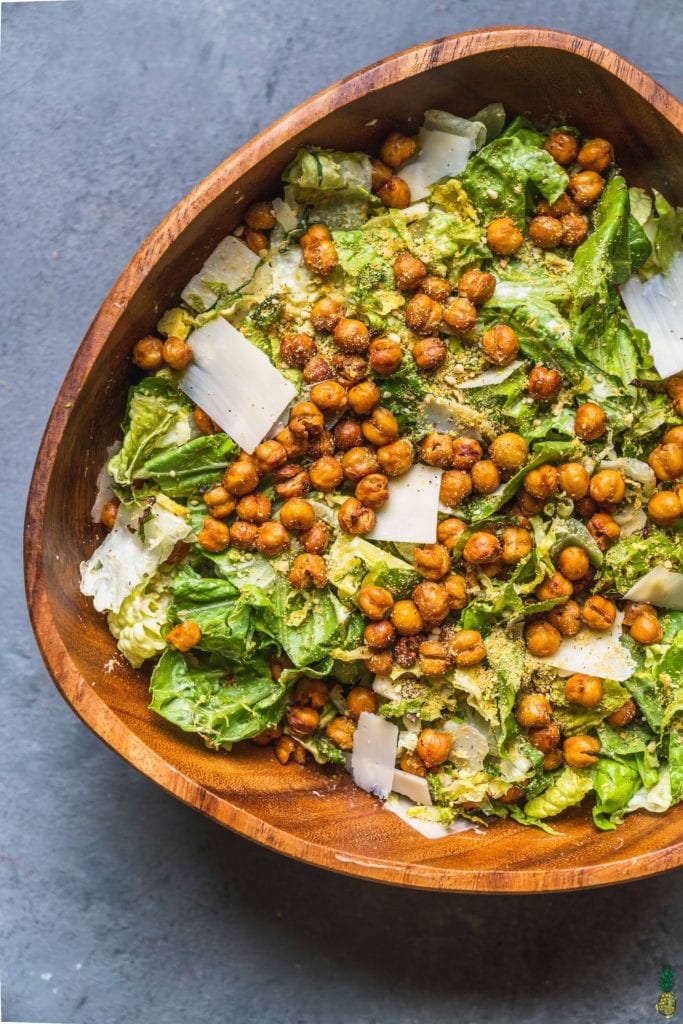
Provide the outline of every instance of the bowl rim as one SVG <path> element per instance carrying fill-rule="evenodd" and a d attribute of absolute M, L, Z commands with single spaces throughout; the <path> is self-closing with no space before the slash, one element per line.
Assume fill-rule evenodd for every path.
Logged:
<path fill-rule="evenodd" d="M 103 302 L 76 353 L 57 396 L 41 441 L 29 489 L 24 530 L 25 590 L 31 622 L 43 660 L 58 690 L 85 724 L 125 760 L 183 802 L 243 836 L 293 858 L 345 874 L 403 886 L 444 891 L 515 894 L 567 890 L 605 885 L 646 877 L 683 864 L 683 829 L 679 842 L 657 850 L 591 866 L 513 869 L 440 868 L 427 863 L 410 865 L 361 856 L 335 856 L 328 846 L 298 838 L 220 797 L 172 765 L 134 733 L 98 695 L 78 671 L 60 637 L 52 615 L 42 570 L 43 536 L 47 491 L 72 404 L 115 324 L 146 275 L 192 220 L 226 189 L 288 138 L 365 95 L 465 57 L 516 47 L 556 49 L 575 54 L 625 82 L 683 134 L 683 105 L 645 72 L 610 49 L 587 38 L 555 30 L 521 26 L 480 28 L 423 43 L 378 61 L 334 83 L 272 123 L 216 167 L 177 204 L 139 247 Z"/>

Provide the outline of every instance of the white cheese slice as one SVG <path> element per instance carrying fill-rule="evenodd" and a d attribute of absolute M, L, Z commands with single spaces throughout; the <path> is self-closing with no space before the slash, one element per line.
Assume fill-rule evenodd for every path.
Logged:
<path fill-rule="evenodd" d="M 276 219 L 285 232 L 289 232 L 296 228 L 298 221 L 297 213 L 282 199 L 278 197 L 273 200 L 271 204 Z"/>
<path fill-rule="evenodd" d="M 652 604 L 659 607 L 677 610 L 683 610 L 683 574 L 671 571 L 658 565 L 636 582 L 624 596 L 629 600 Z"/>
<path fill-rule="evenodd" d="M 517 368 L 523 365 L 523 360 L 516 360 L 504 367 L 493 367 L 485 370 L 477 376 L 468 380 L 458 381 L 457 388 L 465 390 L 485 386 L 495 385 L 503 381 L 513 374 Z"/>
<path fill-rule="evenodd" d="M 351 762 L 354 782 L 362 789 L 385 800 L 392 788 L 395 765 L 398 734 L 398 726 L 372 713 L 362 711 L 354 735 Z"/>
<path fill-rule="evenodd" d="M 432 801 L 428 784 L 426 779 L 411 773 L 396 768 L 393 775 L 392 791 L 407 797 L 415 803 L 428 806 L 432 806 Z"/>
<path fill-rule="evenodd" d="M 418 134 L 418 153 L 399 170 L 398 174 L 409 186 L 413 203 L 428 195 L 430 186 L 441 179 L 453 177 L 463 172 L 474 147 L 474 143 L 472 139 L 437 130 L 421 128 Z"/>
<path fill-rule="evenodd" d="M 309 305 L 316 290 L 315 279 L 306 266 L 303 257 L 303 250 L 299 244 L 295 243 L 285 250 L 276 252 L 271 256 L 272 276 L 272 289 L 275 294 L 285 294 L 294 304 L 303 305 Z"/>
<path fill-rule="evenodd" d="M 401 477 L 392 478 L 389 486 L 390 496 L 386 504 L 377 512 L 375 524 L 367 539 L 415 543 L 436 543 L 436 537 L 440 487 L 442 471 L 433 467 L 416 464 Z"/>
<path fill-rule="evenodd" d="M 403 796 L 392 794 L 384 804 L 384 808 L 399 817 L 403 822 L 426 838 L 433 840 L 443 838 L 456 833 L 471 830 L 479 831 L 476 823 L 463 819 L 457 819 L 447 826 L 437 822 L 428 821 L 412 816 L 408 813 L 414 806 L 413 802 Z"/>
<path fill-rule="evenodd" d="M 666 378 L 683 370 L 683 254 L 679 254 L 674 260 L 668 275 L 658 275 L 644 282 L 635 274 L 621 288 L 622 299 L 635 326 L 648 334 L 651 353 L 657 370 L 662 377 Z"/>
<path fill-rule="evenodd" d="M 206 283 L 218 283 L 224 285 L 231 291 L 237 290 L 251 279 L 260 258 L 248 248 L 246 244 L 233 235 L 229 235 L 216 248 L 206 261 L 201 269 L 189 282 L 181 294 L 182 299 L 192 308 L 201 311 L 209 309 L 215 305 L 217 296 Z"/>
<path fill-rule="evenodd" d="M 270 362 L 265 354 L 253 345 L 237 330 L 221 317 L 192 332 L 188 340 L 193 352 L 193 361 L 185 372 L 179 384 L 180 388 L 216 422 L 237 443 L 247 452 L 253 452 L 287 405 L 296 396 L 296 389 Z"/>
<path fill-rule="evenodd" d="M 562 641 L 558 650 L 554 655 L 537 659 L 540 663 L 549 665 L 561 672 L 571 673 L 583 673 L 620 682 L 627 680 L 634 672 L 636 665 L 630 653 L 619 643 L 622 630 L 623 613 L 618 613 L 611 630 L 601 633 L 583 628 L 576 636 L 567 638 Z"/>

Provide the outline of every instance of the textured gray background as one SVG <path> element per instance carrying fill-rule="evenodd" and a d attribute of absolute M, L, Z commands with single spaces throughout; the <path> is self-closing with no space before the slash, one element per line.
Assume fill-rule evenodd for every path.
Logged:
<path fill-rule="evenodd" d="M 57 695 L 39 659 L 25 614 L 20 563 L 20 534 L 26 488 L 40 433 L 69 361 L 105 293 L 138 245 L 181 196 L 238 145 L 307 96 L 362 65 L 423 40 L 486 24 L 543 24 L 595 37 L 641 65 L 673 92 L 683 96 L 683 5 L 678 1 L 546 0 L 542 7 L 526 0 L 409 3 L 404 0 L 75 0 L 69 3 L 4 4 L 0 66 L 0 330 L 2 419 L 0 671 L 0 961 L 4 1019 L 102 1024 L 196 1024 L 209 1020 L 300 1024 L 379 1021 L 478 1024 L 561 1021 L 633 1024 L 655 1020 L 659 968 L 670 961 L 683 978 L 683 875 L 678 873 L 622 888 L 560 896 L 525 898 L 458 897 L 394 890 L 322 873 L 257 848 L 186 809 L 120 761 L 86 730 Z"/>

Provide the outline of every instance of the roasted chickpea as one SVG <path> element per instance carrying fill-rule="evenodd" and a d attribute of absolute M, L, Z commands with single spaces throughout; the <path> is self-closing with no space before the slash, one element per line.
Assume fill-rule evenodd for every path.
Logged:
<path fill-rule="evenodd" d="M 467 529 L 467 525 L 462 520 L 452 517 L 443 520 L 438 524 L 437 531 L 437 540 L 447 548 L 451 553 L 455 547 L 461 534 Z"/>
<path fill-rule="evenodd" d="M 268 238 L 264 232 L 251 229 L 248 228 L 245 232 L 244 237 L 244 241 L 249 249 L 257 255 L 267 250 L 268 246 Z"/>
<path fill-rule="evenodd" d="M 486 658 L 486 648 L 480 633 L 474 630 L 457 630 L 448 638 L 448 653 L 458 667 L 470 667 L 479 663 Z"/>
<path fill-rule="evenodd" d="M 365 352 L 369 346 L 370 342 L 368 329 L 360 320 L 342 317 L 337 323 L 334 329 L 333 336 L 334 343 L 345 353 L 355 354 Z"/>
<path fill-rule="evenodd" d="M 665 384 L 667 394 L 677 415 L 683 416 L 683 374 L 676 374 L 666 380 Z"/>
<path fill-rule="evenodd" d="M 518 802 L 525 794 L 525 789 L 519 786 L 514 785 L 509 787 L 503 795 L 498 797 L 497 798 L 502 804 L 512 804 Z"/>
<path fill-rule="evenodd" d="M 380 160 L 376 159 L 371 159 L 371 174 L 372 172 L 371 185 L 372 191 L 375 192 L 390 180 L 392 176 L 392 169 Z"/>
<path fill-rule="evenodd" d="M 439 303 L 444 304 L 452 293 L 452 287 L 450 283 L 446 278 L 435 275 L 429 275 L 422 280 L 420 284 L 420 290 Z"/>
<path fill-rule="evenodd" d="M 461 470 L 450 470 L 443 473 L 440 486 L 440 502 L 448 508 L 453 509 L 457 507 L 471 493 L 472 487 L 472 482 L 469 474 Z"/>
<path fill-rule="evenodd" d="M 338 254 L 334 244 L 329 238 L 315 243 L 307 245 L 304 249 L 303 255 L 306 266 L 314 273 L 322 277 L 328 276 L 336 267 L 338 263 Z"/>
<path fill-rule="evenodd" d="M 333 455 L 324 455 L 311 464 L 309 471 L 310 481 L 314 489 L 327 493 L 333 492 L 342 482 L 344 474 L 341 464 Z"/>
<path fill-rule="evenodd" d="M 451 565 L 450 554 L 445 546 L 437 543 L 414 548 L 414 564 L 418 572 L 428 580 L 439 580 L 448 573 Z"/>
<path fill-rule="evenodd" d="M 610 142 L 601 138 L 594 138 L 584 143 L 579 152 L 577 157 L 577 161 L 585 171 L 591 171 L 599 173 L 603 173 L 614 161 L 614 153 L 613 148 Z"/>
<path fill-rule="evenodd" d="M 604 692 L 604 685 L 600 678 L 582 673 L 575 673 L 567 679 L 564 685 L 565 698 L 571 703 L 587 709 L 592 709 L 598 706 L 602 700 Z"/>
<path fill-rule="evenodd" d="M 668 430 L 663 438 L 663 445 L 674 444 L 683 449 L 683 426 L 679 425 Z"/>
<path fill-rule="evenodd" d="M 477 318 L 477 311 L 475 306 L 469 299 L 459 296 L 450 300 L 443 310 L 443 319 L 447 325 L 457 332 L 464 333 L 470 330 L 475 326 Z"/>
<path fill-rule="evenodd" d="M 546 657 L 556 653 L 561 643 L 561 636 L 558 630 L 547 621 L 541 620 L 529 624 L 525 630 L 525 642 L 529 653 L 536 657 Z"/>
<path fill-rule="evenodd" d="M 393 176 L 377 190 L 377 196 L 386 207 L 399 209 L 403 209 L 410 205 L 411 199 L 410 189 L 407 183 L 401 178 L 397 176 Z"/>
<path fill-rule="evenodd" d="M 575 248 L 579 246 L 585 239 L 588 233 L 588 221 L 586 217 L 576 213 L 564 215 L 560 220 L 562 228 L 562 237 L 561 244 L 566 247 Z"/>
<path fill-rule="evenodd" d="M 307 470 L 295 464 L 287 464 L 275 471 L 274 476 L 276 481 L 275 488 L 279 496 L 286 500 L 293 498 L 301 497 L 310 490 L 310 476 Z"/>
<path fill-rule="evenodd" d="M 563 236 L 563 229 L 561 223 L 555 217 L 542 215 L 534 217 L 530 222 L 529 227 L 529 237 L 532 243 L 537 246 L 544 249 L 554 249 L 560 244 Z"/>
<path fill-rule="evenodd" d="M 471 535 L 465 544 L 462 555 L 464 561 L 471 565 L 489 565 L 503 557 L 503 547 L 494 534 L 482 531 L 478 531 Z"/>
<path fill-rule="evenodd" d="M 424 628 L 424 621 L 415 602 L 411 600 L 399 600 L 394 604 L 390 614 L 391 620 L 397 632 L 403 636 L 413 636 L 421 632 Z"/>
<path fill-rule="evenodd" d="M 186 368 L 192 360 L 193 354 L 191 347 L 187 342 L 178 337 L 171 336 L 163 343 L 163 358 L 167 365 L 173 369 L 178 370 L 182 370 Z"/>
<path fill-rule="evenodd" d="M 426 765 L 416 753 L 410 752 L 405 752 L 402 756 L 400 762 L 400 769 L 408 773 L 422 777 L 426 776 Z"/>
<path fill-rule="evenodd" d="M 107 529 L 111 530 L 115 525 L 119 507 L 121 503 L 118 499 L 114 498 L 104 504 L 100 517 L 100 521 Z"/>
<path fill-rule="evenodd" d="M 450 733 L 430 728 L 425 728 L 420 733 L 417 743 L 416 751 L 421 760 L 427 768 L 434 768 L 448 760 L 452 743 L 452 737 Z"/>
<path fill-rule="evenodd" d="M 496 285 L 496 279 L 494 275 L 474 268 L 465 272 L 459 280 L 457 286 L 458 295 L 468 300 L 475 306 L 479 306 L 490 300 L 494 293 Z"/>
<path fill-rule="evenodd" d="M 388 135 L 383 144 L 380 151 L 380 157 L 384 164 L 393 169 L 397 168 L 413 156 L 416 150 L 416 140 L 397 131 L 393 131 Z"/>
<path fill-rule="evenodd" d="M 561 738 L 560 729 L 557 723 L 551 721 L 548 725 L 530 729 L 528 738 L 532 745 L 546 754 L 558 747 Z"/>
<path fill-rule="evenodd" d="M 247 226 L 253 230 L 262 231 L 270 230 L 276 225 L 276 218 L 273 210 L 269 202 L 265 201 L 257 201 L 250 205 L 245 212 L 245 222 Z"/>
<path fill-rule="evenodd" d="M 348 393 L 348 398 L 349 404 L 354 413 L 360 416 L 367 416 L 376 408 L 379 403 L 381 396 L 381 392 L 375 383 L 369 380 L 365 380 L 351 387 Z"/>
<path fill-rule="evenodd" d="M 227 525 L 222 522 L 211 517 L 206 517 L 203 522 L 203 526 L 197 537 L 198 544 L 207 551 L 218 552 L 225 550 L 230 545 L 230 534 Z"/>
<path fill-rule="evenodd" d="M 577 545 L 569 545 L 560 552 L 557 563 L 558 568 L 564 577 L 573 582 L 579 580 L 588 573 L 590 566 L 588 556 L 583 548 Z"/>
<path fill-rule="evenodd" d="M 275 440 L 282 444 L 286 451 L 289 459 L 297 458 L 304 454 L 307 450 L 308 444 L 308 436 L 305 432 L 296 436 L 289 427 L 286 427 L 275 436 Z"/>
<path fill-rule="evenodd" d="M 449 573 L 441 582 L 447 592 L 451 610 L 460 610 L 464 608 L 468 602 L 467 585 L 465 578 L 461 575 L 454 573 Z"/>
<path fill-rule="evenodd" d="M 256 541 L 256 548 L 261 554 L 268 555 L 275 555 L 281 553 L 289 548 L 291 540 L 290 535 L 285 527 L 279 522 L 270 520 L 259 527 L 258 535 Z"/>
<path fill-rule="evenodd" d="M 545 754 L 543 760 L 543 767 L 544 771 L 549 772 L 553 771 L 560 767 L 564 762 L 564 755 L 562 749 L 557 748 Z"/>
<path fill-rule="evenodd" d="M 365 476 L 378 472 L 380 465 L 376 454 L 372 449 L 362 446 L 358 446 L 347 451 L 343 456 L 341 460 L 341 464 L 343 472 L 345 478 L 354 482 L 361 480 Z"/>
<path fill-rule="evenodd" d="M 443 584 L 431 581 L 426 581 L 419 584 L 413 589 L 412 597 L 427 627 L 431 627 L 441 624 L 447 617 L 451 609 L 449 593 Z"/>
<path fill-rule="evenodd" d="M 209 507 L 209 511 L 212 517 L 218 519 L 224 519 L 231 515 L 235 511 L 236 503 L 236 499 L 230 495 L 227 501 L 218 505 L 212 505 Z"/>
<path fill-rule="evenodd" d="M 325 296 L 321 298 L 312 306 L 310 314 L 311 323 L 316 330 L 323 332 L 331 332 L 342 317 L 342 307 L 340 302 L 332 296 Z"/>
<path fill-rule="evenodd" d="M 587 524 L 588 529 L 595 540 L 600 550 L 605 551 L 620 538 L 621 530 L 619 526 L 611 516 L 606 513 L 598 512 L 591 516 Z"/>
<path fill-rule="evenodd" d="M 544 215 L 549 215 L 559 219 L 564 216 L 578 212 L 578 206 L 570 196 L 565 192 L 559 196 L 557 200 L 551 204 L 543 198 L 539 199 L 535 208 L 537 214 Z"/>
<path fill-rule="evenodd" d="M 539 499 L 531 495 L 523 489 L 517 495 L 516 509 L 517 514 L 526 518 L 536 515 L 543 509 L 545 503 L 545 499 Z"/>
<path fill-rule="evenodd" d="M 533 544 L 533 540 L 531 535 L 528 530 L 517 527 L 506 527 L 503 532 L 503 549 L 502 556 L 505 563 L 509 565 L 517 564 L 531 552 Z"/>
<path fill-rule="evenodd" d="M 594 204 L 602 193 L 605 186 L 605 181 L 599 174 L 593 171 L 583 171 L 574 175 L 569 179 L 568 190 L 571 196 L 580 207 L 588 207 Z"/>
<path fill-rule="evenodd" d="M 656 447 L 650 454 L 648 461 L 658 480 L 664 482 L 671 482 L 679 478 L 683 473 L 683 448 L 674 443 L 666 443 Z"/>
<path fill-rule="evenodd" d="M 471 474 L 472 483 L 476 492 L 483 494 L 490 494 L 494 492 L 500 484 L 500 474 L 498 468 L 492 460 L 481 460 L 472 467 Z"/>
<path fill-rule="evenodd" d="M 341 384 L 333 380 L 327 380 L 313 386 L 311 390 L 311 400 L 323 413 L 330 414 L 337 414 L 342 412 L 346 407 L 348 403 L 348 398 L 346 390 Z"/>
<path fill-rule="evenodd" d="M 645 613 L 637 616 L 630 629 L 630 634 L 635 641 L 643 645 L 648 645 L 660 642 L 663 636 L 663 631 L 656 615 Z"/>
<path fill-rule="evenodd" d="M 336 425 L 333 431 L 333 438 L 336 449 L 343 451 L 348 451 L 355 447 L 361 446 L 363 440 L 360 425 L 357 421 L 348 419 L 342 421 Z"/>
<path fill-rule="evenodd" d="M 328 546 L 330 537 L 330 531 L 328 525 L 320 521 L 316 521 L 309 529 L 300 533 L 298 539 L 301 546 L 307 553 L 314 554 L 322 554 Z"/>
<path fill-rule="evenodd" d="M 392 593 L 383 587 L 372 585 L 362 587 L 358 595 L 358 603 L 364 615 L 374 621 L 378 621 L 385 618 L 389 613 L 394 603 Z"/>
<path fill-rule="evenodd" d="M 495 365 L 504 366 L 509 365 L 515 358 L 519 351 L 519 342 L 517 334 L 513 329 L 506 325 L 498 325 L 484 333 L 482 340 L 482 346 L 484 354 L 487 360 Z"/>
<path fill-rule="evenodd" d="M 369 345 L 369 365 L 374 373 L 382 377 L 391 375 L 399 369 L 403 360 L 403 351 L 399 343 L 389 338 L 375 338 Z"/>
<path fill-rule="evenodd" d="M 567 738 L 564 742 L 563 749 L 565 761 L 568 766 L 575 768 L 581 768 L 590 766 L 598 762 L 597 754 L 600 749 L 600 742 L 595 738 L 585 735 L 578 735 Z"/>
<path fill-rule="evenodd" d="M 376 516 L 374 511 L 364 506 L 355 498 L 348 498 L 338 510 L 338 521 L 342 530 L 353 535 L 361 535 L 370 532 L 375 525 Z"/>
<path fill-rule="evenodd" d="M 557 468 L 553 465 L 548 463 L 531 470 L 524 478 L 523 486 L 526 491 L 534 497 L 541 500 L 546 500 L 556 492 L 559 484 L 559 474 Z"/>
<path fill-rule="evenodd" d="M 657 612 L 654 606 L 648 603 L 631 601 L 625 601 L 624 610 L 623 625 L 627 628 L 631 627 L 640 614 L 645 614 L 650 615 L 656 618 Z"/>
<path fill-rule="evenodd" d="M 366 626 L 364 632 L 364 644 L 374 650 L 380 651 L 388 649 L 394 643 L 396 631 L 391 622 L 384 620 L 380 621 L 373 621 Z"/>
<path fill-rule="evenodd" d="M 133 363 L 141 369 L 145 371 L 150 371 L 157 370 L 162 365 L 163 357 L 163 344 L 160 339 L 152 336 L 146 336 L 138 341 L 133 347 L 132 356 Z"/>
<path fill-rule="evenodd" d="M 557 599 L 567 599 L 572 596 L 573 592 L 572 582 L 564 576 L 562 572 L 556 570 L 550 577 L 548 577 L 537 587 L 535 592 L 537 597 L 540 601 L 545 601 Z"/>
<path fill-rule="evenodd" d="M 320 719 L 318 711 L 311 707 L 302 707 L 294 705 L 287 710 L 287 719 L 291 732 L 296 735 L 305 736 L 311 735 L 318 727 Z"/>
<path fill-rule="evenodd" d="M 590 478 L 588 472 L 580 463 L 572 462 L 563 464 L 558 467 L 558 478 L 560 488 L 571 498 L 576 501 L 582 499 L 587 495 L 590 484 Z"/>
<path fill-rule="evenodd" d="M 407 669 L 414 667 L 417 663 L 420 645 L 426 638 L 423 633 L 419 633 L 410 636 L 406 635 L 399 636 L 393 651 L 396 664 L 402 668 Z"/>
<path fill-rule="evenodd" d="M 455 470 L 471 470 L 475 463 L 483 458 L 483 451 L 481 445 L 475 438 L 464 436 L 452 440 L 452 465 Z"/>
<path fill-rule="evenodd" d="M 306 678 L 304 677 L 297 681 L 294 692 L 294 703 L 300 706 L 304 706 L 309 705 L 317 709 L 323 708 L 329 698 L 329 687 L 323 680 Z"/>
<path fill-rule="evenodd" d="M 412 445 L 407 439 L 399 439 L 391 443 L 381 446 L 377 452 L 377 458 L 380 466 L 386 475 L 390 477 L 399 476 L 408 471 L 413 464 L 414 456 Z"/>
<path fill-rule="evenodd" d="M 342 716 L 338 716 L 329 723 L 325 728 L 325 732 L 329 739 L 341 749 L 349 751 L 353 749 L 353 735 L 356 729 L 356 723 L 349 718 Z"/>
<path fill-rule="evenodd" d="M 362 712 L 376 713 L 378 705 L 377 697 L 369 687 L 360 686 L 356 686 L 351 689 L 347 695 L 347 706 L 349 715 L 354 719 L 357 720 Z"/>
<path fill-rule="evenodd" d="M 266 746 L 278 740 L 282 735 L 282 727 L 278 724 L 267 728 L 260 733 L 252 737 L 251 738 L 251 742 L 259 746 Z"/>
<path fill-rule="evenodd" d="M 307 751 L 289 735 L 282 735 L 275 740 L 274 751 L 277 760 L 283 765 L 288 763 L 291 757 L 297 764 L 302 765 L 306 763 L 307 755 Z"/>
<path fill-rule="evenodd" d="M 515 254 L 523 243 L 523 236 L 511 218 L 507 217 L 493 219 L 489 224 L 486 231 L 486 239 L 488 246 L 493 253 L 502 256 L 510 256 Z"/>
<path fill-rule="evenodd" d="M 198 624 L 192 620 L 188 620 L 177 625 L 166 634 L 166 642 L 182 652 L 187 652 L 201 640 L 202 635 L 202 631 Z"/>
<path fill-rule="evenodd" d="M 391 650 L 385 651 L 374 651 L 363 661 L 369 672 L 375 675 L 387 675 L 391 672 L 393 665 L 393 659 Z"/>
<path fill-rule="evenodd" d="M 393 264 L 393 273 L 396 286 L 400 291 L 415 290 L 426 277 L 427 271 L 425 264 L 419 259 L 415 257 L 406 251 L 399 254 Z"/>
<path fill-rule="evenodd" d="M 518 700 L 515 712 L 516 721 L 525 729 L 548 727 L 551 721 L 552 708 L 546 697 L 539 693 L 530 693 L 523 696 Z"/>
<path fill-rule="evenodd" d="M 538 403 L 544 403 L 552 401 L 558 395 L 562 382 L 562 377 L 558 371 L 538 365 L 532 369 L 528 379 L 527 389 L 530 396 Z"/>
<path fill-rule="evenodd" d="M 590 479 L 590 495 L 594 501 L 601 503 L 611 503 L 616 504 L 623 500 L 625 492 L 625 482 L 623 474 L 615 470 L 606 469 L 598 472 Z"/>
<path fill-rule="evenodd" d="M 423 462 L 429 465 L 445 468 L 452 464 L 453 454 L 453 444 L 450 435 L 433 432 L 425 437 L 421 444 L 420 453 L 420 457 Z"/>
<path fill-rule="evenodd" d="M 426 372 L 434 371 L 443 366 L 446 360 L 448 350 L 446 342 L 437 337 L 431 337 L 422 339 L 415 344 L 412 349 L 413 358 L 419 370 Z"/>
<path fill-rule="evenodd" d="M 683 515 L 683 505 L 681 500 L 675 492 L 671 491 L 660 491 L 651 496 L 648 502 L 647 512 L 649 519 L 657 525 L 663 527 L 670 526 Z"/>
<path fill-rule="evenodd" d="M 607 429 L 607 415 L 598 405 L 592 402 L 586 402 L 578 407 L 575 415 L 574 428 L 575 434 L 584 441 L 592 441 L 601 437 Z"/>
<path fill-rule="evenodd" d="M 315 436 L 324 430 L 324 418 L 320 409 L 312 401 L 302 401 L 295 404 L 292 408 L 290 414 L 290 421 L 289 425 L 295 435 L 304 433 L 309 437 Z"/>
<path fill-rule="evenodd" d="M 326 429 L 310 440 L 307 453 L 310 458 L 314 460 L 320 459 L 324 456 L 329 456 L 334 452 L 335 448 L 332 432 Z"/>
<path fill-rule="evenodd" d="M 637 707 L 635 701 L 630 698 L 619 708 L 607 717 L 606 721 L 612 728 L 621 729 L 628 725 L 634 718 L 637 712 Z"/>
<path fill-rule="evenodd" d="M 327 568 L 321 555 L 305 553 L 296 556 L 289 573 L 289 580 L 294 587 L 301 590 L 324 587 L 327 581 Z"/>
<path fill-rule="evenodd" d="M 405 308 L 405 320 L 408 327 L 416 333 L 425 336 L 432 335 L 439 327 L 443 318 L 443 306 L 423 293 L 418 293 L 411 298 Z"/>
<path fill-rule="evenodd" d="M 280 511 L 280 522 L 285 529 L 296 532 L 305 531 L 311 528 L 315 521 L 315 513 L 311 504 L 306 500 L 300 497 L 296 497 L 285 501 Z"/>
<path fill-rule="evenodd" d="M 419 652 L 419 664 L 421 672 L 427 676 L 437 676 L 442 675 L 448 670 L 450 662 L 448 651 L 445 644 L 437 641 L 425 641 L 420 645 Z"/>
<path fill-rule="evenodd" d="M 254 452 L 254 456 L 257 461 L 259 470 L 265 473 L 270 472 L 286 463 L 288 458 L 287 451 L 283 445 L 274 439 L 269 439 L 260 443 L 256 448 Z"/>
<path fill-rule="evenodd" d="M 395 442 L 399 437 L 399 430 L 398 423 L 393 413 L 386 409 L 378 407 L 371 414 L 361 425 L 361 430 L 366 441 L 379 447 Z"/>
<path fill-rule="evenodd" d="M 246 551 L 252 550 L 255 546 L 258 533 L 258 525 L 245 521 L 239 520 L 230 525 L 230 537 L 231 545 L 239 550 Z"/>
<path fill-rule="evenodd" d="M 501 470 L 515 472 L 525 464 L 528 454 L 528 444 L 519 434 L 508 432 L 500 435 L 492 442 L 489 452 L 493 460 Z"/>
<path fill-rule="evenodd" d="M 302 234 L 299 239 L 299 243 L 303 249 L 331 238 L 331 234 L 327 226 L 322 223 L 313 223 L 308 227 L 307 231 Z"/>
<path fill-rule="evenodd" d="M 259 525 L 265 522 L 270 518 L 271 510 L 271 502 L 265 494 L 259 493 L 252 493 L 241 498 L 237 505 L 237 515 L 241 520 Z M 204 499 L 206 502 L 208 494 L 204 494 Z"/>
<path fill-rule="evenodd" d="M 384 505 L 388 501 L 390 494 L 388 477 L 380 473 L 372 473 L 360 480 L 356 485 L 354 492 L 356 498 L 365 506 L 376 511 Z"/>
<path fill-rule="evenodd" d="M 343 386 L 349 388 L 361 382 L 367 374 L 367 361 L 361 356 L 357 354 L 346 353 L 334 356 L 333 361 L 337 379 Z"/>
<path fill-rule="evenodd" d="M 567 166 L 575 161 L 578 153 L 578 141 L 575 135 L 572 133 L 560 130 L 553 130 L 549 134 L 544 145 L 545 150 L 551 155 L 556 162 L 562 166 Z"/>
<path fill-rule="evenodd" d="M 219 427 L 198 405 L 193 412 L 193 417 L 198 428 L 204 435 L 211 435 L 221 432 Z"/>
<path fill-rule="evenodd" d="M 600 631 L 605 631 L 610 629 L 614 622 L 616 617 L 616 608 L 613 602 L 599 595 L 593 595 L 587 599 L 582 608 L 581 614 L 583 620 L 589 628 Z"/>

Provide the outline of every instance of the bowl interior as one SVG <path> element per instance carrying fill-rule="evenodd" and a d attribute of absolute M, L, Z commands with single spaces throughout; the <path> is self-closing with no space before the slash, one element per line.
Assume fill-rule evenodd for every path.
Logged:
<path fill-rule="evenodd" d="M 492 31 L 447 39 L 392 58 L 333 87 L 269 129 L 223 165 L 176 209 L 134 258 L 103 307 L 74 361 L 50 420 L 37 465 L 27 517 L 27 586 L 34 623 L 43 654 L 62 692 L 88 724 L 125 757 L 180 797 L 218 820 L 284 852 L 336 869 L 386 881 L 436 888 L 493 891 L 528 891 L 600 884 L 662 870 L 682 861 L 683 808 L 658 819 L 641 813 L 629 819 L 616 834 L 595 832 L 587 811 L 576 811 L 561 821 L 561 836 L 550 836 L 501 822 L 482 835 L 470 832 L 437 841 L 427 841 L 354 787 L 345 773 L 313 767 L 279 767 L 270 752 L 245 743 L 228 756 L 213 753 L 148 711 L 147 678 L 120 660 L 105 622 L 78 590 L 78 566 L 100 540 L 100 529 L 89 521 L 97 473 L 116 434 L 130 376 L 129 351 L 136 339 L 149 332 L 214 246 L 240 222 L 243 209 L 253 199 L 278 193 L 280 172 L 299 146 L 307 143 L 372 151 L 391 127 L 415 130 L 426 107 L 440 107 L 468 116 L 488 102 L 502 99 L 509 114 L 522 113 L 536 121 L 567 120 L 585 133 L 609 138 L 631 183 L 655 186 L 680 205 L 683 201 L 683 145 L 681 107 L 649 79 L 618 57 L 582 39 L 532 30 Z"/>

